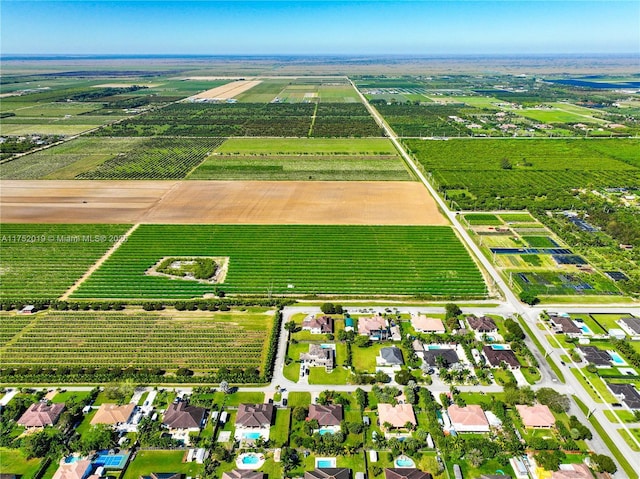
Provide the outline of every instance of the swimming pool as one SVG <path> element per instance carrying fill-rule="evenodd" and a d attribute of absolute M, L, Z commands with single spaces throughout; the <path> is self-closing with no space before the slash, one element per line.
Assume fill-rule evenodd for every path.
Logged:
<path fill-rule="evenodd" d="M 255 440 L 261 437 L 261 433 L 257 432 L 246 432 L 244 433 L 243 434 L 243 438 L 246 439 L 251 440 Z"/>
<path fill-rule="evenodd" d="M 335 432 L 333 428 L 329 428 L 323 427 L 324 428 L 320 428 L 318 431 L 321 435 L 330 434 L 334 434 L 334 432 Z"/>
<path fill-rule="evenodd" d="M 579 327 L 582 330 L 583 334 L 592 334 L 592 332 L 589 327 L 584 324 L 580 324 Z"/>
<path fill-rule="evenodd" d="M 336 458 L 316 458 L 316 468 L 335 468 L 337 463 Z"/>
<path fill-rule="evenodd" d="M 73 456 L 68 456 L 64 459 L 64 463 L 67 464 L 72 464 L 79 461 L 81 459 L 79 456 L 71 455 Z"/>
<path fill-rule="evenodd" d="M 241 462 L 244 464 L 249 464 L 254 465 L 252 464 L 257 464 L 260 460 L 258 456 L 254 454 L 247 454 L 242 458 Z"/>
<path fill-rule="evenodd" d="M 404 456 L 399 456 L 394 462 L 395 466 L 399 468 L 413 468 L 415 467 L 415 463 L 412 459 L 407 456 L 402 455 Z"/>
<path fill-rule="evenodd" d="M 613 363 L 616 365 L 625 365 L 626 363 L 618 353 L 614 351 L 607 351 L 611 358 Z"/>
<path fill-rule="evenodd" d="M 439 350 L 443 348 L 439 345 L 429 345 L 428 348 L 428 350 Z"/>
<path fill-rule="evenodd" d="M 497 345 L 491 345 L 491 348 L 494 350 L 505 350 L 509 349 L 504 345 L 501 345 L 495 344 Z"/>

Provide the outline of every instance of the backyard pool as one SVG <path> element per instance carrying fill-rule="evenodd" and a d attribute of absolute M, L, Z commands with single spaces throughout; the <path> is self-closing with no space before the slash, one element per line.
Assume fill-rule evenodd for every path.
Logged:
<path fill-rule="evenodd" d="M 73 455 L 65 457 L 64 462 L 66 464 L 72 464 L 77 462 L 82 459 L 80 457 L 75 455 Z"/>
<path fill-rule="evenodd" d="M 243 438 L 249 440 L 255 440 L 261 437 L 261 433 L 257 432 L 246 432 L 243 434 Z"/>
<path fill-rule="evenodd" d="M 509 349 L 508 347 L 504 345 L 500 345 L 496 344 L 497 345 L 491 345 L 491 348 L 494 350 L 505 350 Z"/>
<path fill-rule="evenodd" d="M 320 428 L 318 431 L 321 435 L 330 434 L 334 434 L 335 432 L 335 430 L 333 428 L 329 427 L 322 427 L 324 428 Z"/>
<path fill-rule="evenodd" d="M 589 327 L 588 326 L 584 324 L 580 324 L 579 327 L 582 331 L 584 335 L 585 334 L 589 335 L 593 334 Z"/>
<path fill-rule="evenodd" d="M 628 364 L 625 361 L 617 352 L 609 350 L 610 351 L 607 351 L 611 358 L 613 363 L 616 365 L 624 365 Z"/>
<path fill-rule="evenodd" d="M 415 463 L 412 459 L 407 456 L 403 455 L 401 455 L 394 461 L 395 467 L 400 468 L 413 468 L 415 467 Z"/>
<path fill-rule="evenodd" d="M 337 463 L 336 458 L 316 458 L 316 468 L 335 468 Z"/>
<path fill-rule="evenodd" d="M 239 455 L 236 461 L 236 466 L 240 469 L 250 470 L 257 469 L 263 465 L 265 461 L 265 458 L 263 454 L 251 453 L 244 453 Z"/>

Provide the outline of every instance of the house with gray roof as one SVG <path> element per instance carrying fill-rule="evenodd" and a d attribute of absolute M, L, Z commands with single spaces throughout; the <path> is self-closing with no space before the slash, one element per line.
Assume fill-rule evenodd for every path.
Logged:
<path fill-rule="evenodd" d="M 400 366 L 404 364 L 402 352 L 400 349 L 394 346 L 395 347 L 389 347 L 381 348 L 380 352 L 379 361 L 378 360 L 379 365 Z"/>
<path fill-rule="evenodd" d="M 618 397 L 626 404 L 629 409 L 634 410 L 640 410 L 640 394 L 632 384 L 621 384 L 607 383 L 607 385 L 614 395 Z"/>
<path fill-rule="evenodd" d="M 312 471 L 306 471 L 304 475 L 304 479 L 351 479 L 351 470 L 346 468 L 317 468 Z"/>
<path fill-rule="evenodd" d="M 440 349 L 426 349 L 423 354 L 424 360 L 428 365 L 433 367 L 438 366 L 438 362 L 437 358 L 442 357 L 444 367 L 450 367 L 459 362 L 459 357 L 454 349 L 446 348 Z"/>
<path fill-rule="evenodd" d="M 597 367 L 609 367 L 611 364 L 611 357 L 608 352 L 605 351 L 593 346 L 579 346 L 577 349 L 580 351 L 584 358 L 586 362 L 593 364 Z"/>

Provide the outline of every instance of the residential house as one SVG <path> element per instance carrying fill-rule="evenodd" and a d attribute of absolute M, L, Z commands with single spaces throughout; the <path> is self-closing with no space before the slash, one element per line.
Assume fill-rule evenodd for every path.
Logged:
<path fill-rule="evenodd" d="M 497 349 L 495 345 L 485 345 L 482 351 L 484 356 L 491 367 L 501 367 L 504 362 L 510 369 L 519 369 L 521 366 L 514 352 L 509 349 Z"/>
<path fill-rule="evenodd" d="M 304 475 L 304 479 L 351 479 L 351 470 L 346 468 L 317 468 L 312 471 L 306 471 Z"/>
<path fill-rule="evenodd" d="M 414 426 L 417 424 L 415 414 L 411 404 L 401 404 L 393 405 L 384 403 L 380 403 L 378 406 L 378 417 L 380 426 L 384 428 L 387 423 L 391 425 L 392 428 L 404 428 L 408 422 Z"/>
<path fill-rule="evenodd" d="M 553 472 L 551 475 L 551 479 L 593 479 L 593 475 L 590 470 L 588 466 L 583 463 L 577 464 L 561 464 L 558 471 Z"/>
<path fill-rule="evenodd" d="M 328 334 L 333 333 L 334 327 L 334 321 L 332 317 L 328 316 L 321 316 L 317 317 L 314 315 L 309 315 L 303 320 L 302 325 L 302 330 L 310 331 L 310 333 L 315 334 Z"/>
<path fill-rule="evenodd" d="M 442 365 L 447 368 L 456 364 L 460 361 L 458 356 L 455 350 L 451 348 L 445 348 L 431 349 L 427 348 L 424 352 L 423 355 L 425 362 L 430 366 L 435 367 L 439 367 L 439 362 L 438 357 L 442 357 Z"/>
<path fill-rule="evenodd" d="M 485 316 L 479 317 L 471 316 L 465 317 L 471 329 L 478 333 L 484 334 L 497 333 L 497 327 L 493 319 Z"/>
<path fill-rule="evenodd" d="M 571 337 L 575 337 L 580 335 L 583 333 L 582 329 L 577 326 L 571 318 L 565 317 L 551 316 L 550 319 L 555 332 L 563 333 Z"/>
<path fill-rule="evenodd" d="M 225 472 L 222 474 L 221 479 L 264 479 L 265 477 L 263 472 L 248 470 L 240 470 L 236 469 L 231 471 Z"/>
<path fill-rule="evenodd" d="M 421 357 L 425 356 L 424 355 L 425 349 L 424 345 L 419 339 L 415 339 L 412 343 L 412 349 L 416 355 L 416 356 Z"/>
<path fill-rule="evenodd" d="M 400 349 L 394 346 L 395 347 L 389 347 L 381 348 L 380 355 L 377 359 L 378 365 L 383 366 L 400 366 L 404 364 L 402 352 Z"/>
<path fill-rule="evenodd" d="M 457 433 L 472 432 L 489 432 L 490 428 L 489 422 L 481 406 L 477 405 L 468 405 L 464 407 L 460 407 L 456 405 L 452 405 L 448 407 L 447 412 L 453 427 Z"/>
<path fill-rule="evenodd" d="M 335 351 L 331 348 L 324 348 L 320 345 L 316 344 L 309 344 L 309 353 L 301 353 L 300 358 L 301 362 L 309 366 L 320 367 L 325 367 L 326 371 L 332 371 L 335 365 Z"/>
<path fill-rule="evenodd" d="M 384 317 L 377 315 L 372 317 L 364 317 L 358 319 L 358 334 L 369 336 L 373 340 L 386 340 L 389 336 L 389 331 L 387 321 Z"/>
<path fill-rule="evenodd" d="M 91 473 L 93 469 L 91 461 L 86 459 L 82 459 L 70 464 L 61 464 L 54 474 L 52 479 L 97 479 L 98 476 L 92 476 Z"/>
<path fill-rule="evenodd" d="M 275 408 L 273 404 L 240 404 L 237 411 L 235 423 L 236 428 L 235 433 L 235 438 L 239 440 L 254 440 L 260 437 L 266 440 L 269 436 L 270 428 L 275 416 Z"/>
<path fill-rule="evenodd" d="M 640 410 L 640 394 L 633 384 L 619 384 L 607 383 L 608 387 L 616 397 L 620 398 L 626 405 L 629 409 L 634 410 Z"/>
<path fill-rule="evenodd" d="M 608 352 L 605 351 L 593 346 L 581 346 L 577 348 L 580 351 L 586 362 L 593 364 L 597 367 L 609 367 L 611 364 L 611 357 Z"/>
<path fill-rule="evenodd" d="M 411 317 L 411 323 L 416 332 L 427 333 L 444 334 L 446 331 L 443 321 L 439 319 L 434 318 L 430 318 L 424 315 L 415 315 Z"/>
<path fill-rule="evenodd" d="M 339 426 L 344 417 L 342 405 L 326 405 L 312 404 L 309 408 L 308 420 L 317 420 L 319 425 L 322 427 L 327 426 Z"/>
<path fill-rule="evenodd" d="M 386 468 L 384 471 L 385 479 L 432 479 L 432 475 L 430 473 L 426 472 L 413 468 Z"/>
<path fill-rule="evenodd" d="M 617 321 L 617 324 L 630 336 L 632 340 L 640 340 L 640 319 L 635 317 L 625 317 Z"/>
<path fill-rule="evenodd" d="M 57 422 L 61 414 L 65 408 L 65 404 L 61 403 L 57 403 L 49 404 L 45 402 L 39 402 L 31 405 L 18 420 L 17 424 L 26 428 L 41 428 L 53 425 Z"/>
<path fill-rule="evenodd" d="M 555 417 L 547 405 L 538 404 L 534 406 L 522 405 L 515 405 L 525 428 L 551 428 L 555 426 Z"/>
<path fill-rule="evenodd" d="M 146 476 L 141 475 L 139 479 L 182 479 L 186 476 L 185 475 L 181 473 L 175 473 L 171 472 L 167 473 L 160 473 L 152 472 L 150 475 Z"/>
<path fill-rule="evenodd" d="M 135 404 L 130 403 L 125 405 L 107 404 L 102 404 L 97 411 L 90 423 L 91 425 L 102 424 L 117 426 L 129 422 L 136 407 Z"/>
<path fill-rule="evenodd" d="M 178 401 L 171 404 L 167 409 L 164 415 L 163 424 L 172 431 L 187 431 L 198 432 L 203 425 L 206 414 L 206 408 L 189 405 L 187 401 Z"/>

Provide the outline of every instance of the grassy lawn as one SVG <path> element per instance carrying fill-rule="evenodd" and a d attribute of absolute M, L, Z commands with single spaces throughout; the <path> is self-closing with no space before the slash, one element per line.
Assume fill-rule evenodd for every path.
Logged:
<path fill-rule="evenodd" d="M 59 403 L 64 403 L 70 399 L 75 398 L 83 400 L 89 395 L 89 391 L 66 391 L 64 392 L 58 392 L 53 398 L 52 402 Z"/>
<path fill-rule="evenodd" d="M 544 356 L 547 352 L 538 339 L 532 332 L 527 323 L 520 318 L 518 318 L 518 321 L 524 330 L 527 335 L 534 343 L 538 349 L 540 353 Z M 547 357 L 545 359 L 549 365 L 556 375 L 558 379 L 561 383 L 565 383 L 564 375 L 559 368 L 551 358 Z M 554 344 L 551 340 L 550 343 L 552 345 Z"/>
<path fill-rule="evenodd" d="M 352 470 L 352 477 L 355 477 L 355 472 L 364 472 L 365 470 L 364 454 L 362 451 L 351 456 L 339 456 L 337 459 L 337 467 L 341 467 L 348 468 Z"/>
<path fill-rule="evenodd" d="M 503 464 L 496 460 L 488 460 L 481 466 L 477 468 L 472 466 L 468 461 L 458 461 L 462 470 L 463 477 L 471 479 L 480 477 L 485 474 L 503 474 L 513 477 L 515 476 L 513 470 L 508 461 Z M 446 466 L 449 470 L 450 477 L 453 477 L 453 462 L 449 461 Z"/>
<path fill-rule="evenodd" d="M 277 409 L 275 421 L 275 425 L 271 428 L 270 435 L 270 439 L 272 440 L 276 447 L 281 447 L 287 443 L 290 429 L 291 411 L 288 407 L 284 409 Z"/>
<path fill-rule="evenodd" d="M 614 328 L 620 328 L 616 321 L 623 317 L 629 317 L 625 314 L 592 314 L 591 316 L 601 325 L 608 330 Z"/>
<path fill-rule="evenodd" d="M 620 410 L 614 411 L 605 410 L 604 413 L 611 422 L 615 423 L 619 422 L 628 423 L 633 423 L 638 422 L 634 415 L 631 411 L 624 410 Z"/>
<path fill-rule="evenodd" d="M 538 369 L 536 368 L 522 367 L 521 371 L 523 375 L 529 384 L 534 384 L 540 380 L 541 376 L 541 375 Z"/>
<path fill-rule="evenodd" d="M 611 403 L 619 402 L 618 400 L 610 391 L 607 387 L 604 381 L 595 373 L 590 373 L 584 367 L 581 371 L 582 371 L 592 384 L 595 388 L 602 396 L 606 402 Z"/>
<path fill-rule="evenodd" d="M 153 472 L 178 472 L 193 476 L 200 474 L 204 467 L 195 463 L 182 463 L 183 459 L 187 452 L 182 450 L 174 451 L 166 451 L 162 450 L 152 451 L 143 451 L 138 452 L 135 459 L 131 462 L 122 479 L 137 479 L 142 475 L 147 475 Z"/>
<path fill-rule="evenodd" d="M 242 403 L 254 404 L 263 403 L 264 401 L 264 393 L 260 392 L 246 392 L 240 391 L 230 394 L 226 394 L 222 392 L 216 392 L 214 398 L 214 402 L 228 406 L 237 406 Z"/>
<path fill-rule="evenodd" d="M 491 370 L 494 376 L 496 383 L 502 385 L 506 384 L 509 382 L 515 382 L 515 378 L 512 372 L 508 370 L 504 370 L 497 368 Z"/>
<path fill-rule="evenodd" d="M 117 402 L 113 399 L 108 398 L 103 389 L 97 396 L 93 403 L 94 406 L 99 406 L 105 403 L 113 403 Z M 126 398 L 128 403 L 128 401 L 130 398 Z"/>
<path fill-rule="evenodd" d="M 575 377 L 576 377 L 593 400 L 598 403 L 602 403 L 602 400 L 598 396 L 593 388 L 584 378 L 577 369 L 571 369 Z"/>
<path fill-rule="evenodd" d="M 36 472 L 41 462 L 41 459 L 33 459 L 27 460 L 19 449 L 0 448 L 0 473 L 14 474 L 29 477 Z"/>
<path fill-rule="evenodd" d="M 619 429 L 618 431 L 619 433 L 632 450 L 636 451 L 640 451 L 640 449 L 637 445 L 632 439 L 630 434 L 624 429 Z M 636 440 L 640 441 L 640 429 L 631 429 L 631 435 L 635 436 Z"/>
<path fill-rule="evenodd" d="M 275 154 L 309 154 L 332 153 L 361 155 L 382 154 L 398 154 L 392 142 L 387 139 L 379 138 L 351 138 L 347 139 L 321 138 L 232 138 L 223 143 L 216 151 L 220 153 L 247 154 L 264 154 L 268 153 Z"/>
<path fill-rule="evenodd" d="M 89 413 L 85 415 L 83 419 L 80 423 L 76 429 L 76 432 L 81 435 L 85 433 L 92 427 L 90 423 L 93 418 L 97 412 L 97 410 L 96 409 L 92 409 Z"/>
<path fill-rule="evenodd" d="M 376 358 L 379 354 L 380 349 L 388 346 L 391 344 L 379 343 L 375 343 L 366 348 L 360 348 L 356 346 L 352 346 L 353 362 L 353 366 L 357 371 L 368 372 L 375 372 L 376 366 Z"/>
<path fill-rule="evenodd" d="M 276 478 L 283 477 L 282 472 L 282 467 L 281 463 L 277 463 L 273 460 L 271 451 L 265 454 L 267 459 L 263 466 L 260 470 L 266 474 L 268 478 Z"/>
<path fill-rule="evenodd" d="M 310 370 L 309 377 L 309 384 L 319 384 L 342 385 L 347 384 L 347 380 L 351 374 L 349 370 L 341 366 L 338 366 L 328 373 L 324 367 L 312 367 L 308 369 Z"/>
<path fill-rule="evenodd" d="M 288 404 L 291 408 L 298 406 L 309 406 L 311 402 L 311 394 L 307 392 L 290 392 L 288 398 Z"/>

